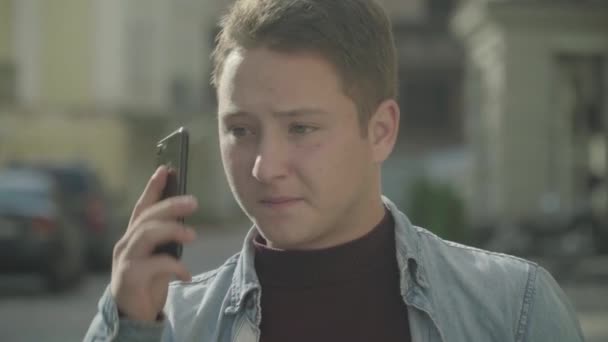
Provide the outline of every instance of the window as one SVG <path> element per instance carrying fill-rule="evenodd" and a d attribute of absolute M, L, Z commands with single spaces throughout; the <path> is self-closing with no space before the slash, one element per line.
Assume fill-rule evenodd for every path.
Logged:
<path fill-rule="evenodd" d="M 463 124 L 461 116 L 460 91 L 460 79 L 449 73 L 436 72 L 434 76 L 430 70 L 419 75 L 413 74 L 405 74 L 401 77 L 403 81 L 400 88 L 400 105 L 402 114 L 401 143 L 431 146 L 461 142 L 463 135 Z"/>

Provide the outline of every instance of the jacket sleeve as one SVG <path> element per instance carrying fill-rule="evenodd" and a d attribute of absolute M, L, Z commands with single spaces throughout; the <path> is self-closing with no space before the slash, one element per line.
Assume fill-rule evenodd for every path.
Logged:
<path fill-rule="evenodd" d="M 163 339 L 163 332 L 166 321 L 158 323 L 146 323 L 131 321 L 124 319 L 119 319 L 116 304 L 111 295 L 109 285 L 99 301 L 98 310 L 83 340 L 85 342 L 104 342 L 108 341 L 119 342 L 159 341 Z"/>
<path fill-rule="evenodd" d="M 584 339 L 576 311 L 563 291 L 552 276 L 543 268 L 539 266 L 535 268 L 536 274 L 528 315 L 526 333 L 523 341 L 538 341 L 573 342 L 584 341 Z"/>

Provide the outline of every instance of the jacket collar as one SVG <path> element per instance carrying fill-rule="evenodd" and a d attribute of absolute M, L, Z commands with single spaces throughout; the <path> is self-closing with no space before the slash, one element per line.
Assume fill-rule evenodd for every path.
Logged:
<path fill-rule="evenodd" d="M 421 245 L 418 233 L 405 214 L 399 210 L 397 206 L 389 199 L 383 196 L 382 199 L 386 207 L 392 213 L 395 223 L 395 234 L 397 258 L 401 276 L 402 291 L 407 291 L 412 281 L 416 285 L 425 288 L 429 287 L 424 266 L 422 259 Z"/>
<path fill-rule="evenodd" d="M 398 266 L 400 270 L 400 279 L 402 295 L 405 298 L 409 290 L 416 286 L 423 288 L 429 287 L 424 266 L 421 260 L 421 253 L 418 233 L 404 213 L 402 213 L 392 201 L 383 196 L 382 199 L 386 207 L 393 216 L 395 223 L 395 235 Z M 261 286 L 255 270 L 253 241 L 257 233 L 256 227 L 252 226 L 246 236 L 240 255 L 237 262 L 227 300 L 226 313 L 236 313 L 246 306 L 251 305 L 257 302 L 254 298 L 247 298 L 253 296 L 259 296 Z"/>
<path fill-rule="evenodd" d="M 225 311 L 227 313 L 238 313 L 248 302 L 255 303 L 251 297 L 247 302 L 247 297 L 251 294 L 256 295 L 260 292 L 261 286 L 255 270 L 254 257 L 255 254 L 253 241 L 257 233 L 257 229 L 254 225 L 246 235 L 240 255 L 237 261 L 228 295 L 228 304 Z"/>

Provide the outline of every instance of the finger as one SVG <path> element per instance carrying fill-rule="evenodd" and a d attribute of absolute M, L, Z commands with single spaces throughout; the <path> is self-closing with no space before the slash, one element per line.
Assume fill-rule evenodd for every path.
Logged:
<path fill-rule="evenodd" d="M 192 276 L 184 264 L 180 261 L 172 257 L 165 255 L 158 255 L 141 262 L 141 266 L 144 272 L 150 272 L 151 278 L 165 277 L 168 275 L 172 275 L 180 280 L 188 282 L 192 280 Z"/>
<path fill-rule="evenodd" d="M 195 231 L 190 227 L 185 226 L 174 221 L 149 221 L 138 229 L 134 231 L 127 243 L 124 253 L 125 258 L 131 259 L 135 258 L 146 257 L 150 255 L 158 245 L 169 242 L 187 243 L 193 241 L 196 237 Z"/>
<path fill-rule="evenodd" d="M 132 213 L 131 218 L 129 222 L 129 227 L 133 221 L 138 218 L 141 213 L 154 204 L 159 201 L 162 195 L 162 192 L 166 184 L 167 174 L 167 168 L 164 166 L 159 166 L 155 172 L 151 177 L 148 182 L 143 192 L 137 202 Z"/>
<path fill-rule="evenodd" d="M 189 195 L 177 196 L 168 198 L 150 206 L 143 212 L 139 216 L 132 224 L 136 226 L 143 223 L 143 222 L 157 220 L 163 221 L 168 220 L 174 220 L 189 216 L 198 208 L 198 201 L 194 196 Z"/>
<path fill-rule="evenodd" d="M 185 217 L 191 215 L 197 207 L 197 200 L 191 196 L 177 196 L 162 201 L 153 205 L 141 214 L 130 226 L 123 238 L 125 242 L 122 247 L 125 248 L 128 242 L 141 226 L 151 221 L 175 221 L 179 218 Z"/>

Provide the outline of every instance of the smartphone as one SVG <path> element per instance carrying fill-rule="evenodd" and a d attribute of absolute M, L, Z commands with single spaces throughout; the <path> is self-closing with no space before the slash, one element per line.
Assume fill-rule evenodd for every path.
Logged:
<path fill-rule="evenodd" d="M 162 194 L 161 200 L 167 198 L 186 194 L 186 187 L 188 160 L 189 135 L 186 128 L 181 127 L 158 142 L 156 148 L 156 154 L 157 166 L 164 165 L 168 168 L 169 172 L 166 184 Z M 168 254 L 180 260 L 182 254 L 183 246 L 176 242 L 170 242 L 158 246 L 154 251 L 155 254 L 162 253 Z M 184 218 L 179 218 L 180 223 L 184 223 Z"/>

